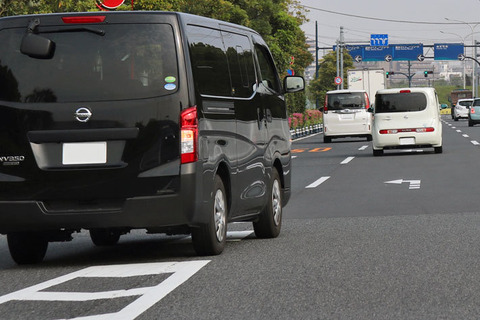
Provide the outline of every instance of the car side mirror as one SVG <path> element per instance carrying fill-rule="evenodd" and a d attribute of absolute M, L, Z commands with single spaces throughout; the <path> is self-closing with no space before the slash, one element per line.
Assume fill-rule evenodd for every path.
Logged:
<path fill-rule="evenodd" d="M 24 54 L 29 56 L 33 58 L 42 59 L 50 59 L 53 57 L 55 49 L 55 43 L 51 40 L 33 33 L 27 33 L 23 38 L 21 44 L 20 51 Z"/>
<path fill-rule="evenodd" d="M 285 92 L 288 93 L 292 93 L 302 91 L 305 89 L 305 82 L 303 77 L 299 76 L 288 76 L 284 78 L 284 84 Z"/>

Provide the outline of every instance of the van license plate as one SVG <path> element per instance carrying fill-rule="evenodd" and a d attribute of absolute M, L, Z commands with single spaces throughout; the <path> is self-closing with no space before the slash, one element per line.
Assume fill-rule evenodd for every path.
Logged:
<path fill-rule="evenodd" d="M 341 114 L 340 117 L 340 119 L 345 120 L 353 120 L 354 118 L 354 114 Z"/>
<path fill-rule="evenodd" d="M 415 143 L 415 138 L 411 137 L 407 138 L 400 138 L 400 145 L 414 145 Z"/>
<path fill-rule="evenodd" d="M 83 142 L 79 143 L 63 143 L 62 160 L 62 164 L 65 165 L 90 164 L 105 164 L 107 161 L 107 142 Z"/>

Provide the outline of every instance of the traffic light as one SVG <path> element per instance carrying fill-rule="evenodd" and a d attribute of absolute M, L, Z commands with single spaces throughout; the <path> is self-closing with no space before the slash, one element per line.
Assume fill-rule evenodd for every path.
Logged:
<path fill-rule="evenodd" d="M 395 73 L 391 71 L 387 71 L 386 74 L 386 78 L 389 78 L 390 75 L 394 75 Z"/>
<path fill-rule="evenodd" d="M 428 74 L 433 74 L 433 71 L 424 71 L 424 77 L 428 77 Z"/>

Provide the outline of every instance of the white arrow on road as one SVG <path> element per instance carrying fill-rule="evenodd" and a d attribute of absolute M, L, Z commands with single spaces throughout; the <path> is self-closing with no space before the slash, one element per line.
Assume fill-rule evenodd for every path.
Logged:
<path fill-rule="evenodd" d="M 409 185 L 409 189 L 420 189 L 421 180 L 407 180 L 399 179 L 397 180 L 387 181 L 383 183 L 396 184 L 408 183 Z"/>

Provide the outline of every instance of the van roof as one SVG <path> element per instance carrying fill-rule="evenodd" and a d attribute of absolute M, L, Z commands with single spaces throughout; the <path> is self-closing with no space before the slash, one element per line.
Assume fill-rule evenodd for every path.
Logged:
<path fill-rule="evenodd" d="M 377 94 L 392 94 L 399 93 L 407 91 L 414 92 L 421 92 L 427 94 L 434 94 L 435 90 L 433 87 L 415 87 L 413 88 L 403 88 L 385 89 L 379 90 L 378 89 Z"/>
<path fill-rule="evenodd" d="M 93 12 L 70 12 L 50 13 L 46 13 L 0 17 L 0 22 L 8 23 L 10 27 L 14 23 L 20 24 L 17 26 L 22 26 L 25 19 L 30 19 L 33 17 L 45 18 L 50 17 L 79 16 L 86 16 L 91 15 L 95 16 L 124 17 L 128 19 L 129 16 L 157 16 L 161 15 L 166 16 L 175 16 L 182 20 L 185 23 L 190 24 L 194 24 L 196 23 L 204 25 L 210 25 L 216 27 L 220 24 L 224 26 L 232 27 L 260 35 L 258 32 L 250 28 L 240 25 L 224 21 L 182 12 L 158 11 L 100 11 L 102 12 L 95 11 Z"/>

